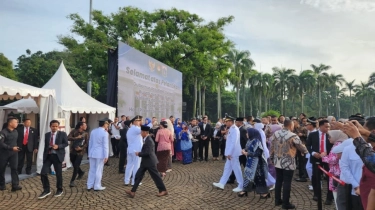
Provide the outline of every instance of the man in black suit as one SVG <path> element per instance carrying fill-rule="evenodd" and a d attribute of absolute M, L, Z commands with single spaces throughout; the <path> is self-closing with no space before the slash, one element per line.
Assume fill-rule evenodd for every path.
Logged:
<path fill-rule="evenodd" d="M 32 173 L 31 172 L 33 153 L 37 153 L 38 149 L 38 132 L 35 128 L 31 127 L 31 120 L 29 119 L 24 119 L 23 124 L 24 125 L 21 125 L 17 128 L 18 136 L 17 144 L 19 148 L 23 148 L 22 149 L 18 154 L 18 174 L 22 174 L 22 169 L 24 165 L 25 157 L 26 155 L 26 174 L 30 175 Z"/>
<path fill-rule="evenodd" d="M 240 140 L 241 148 L 247 150 L 245 149 L 248 139 L 247 134 L 247 130 L 244 125 L 243 120 L 244 122 L 244 118 L 242 117 L 240 117 L 236 119 L 235 123 L 238 128 L 239 128 L 240 134 Z M 245 155 L 240 155 L 239 158 L 240 163 L 244 168 L 246 165 L 247 159 Z M 233 171 L 227 183 L 229 184 L 233 184 L 235 180 L 235 175 Z"/>
<path fill-rule="evenodd" d="M 318 201 L 318 188 L 320 183 L 316 181 L 317 177 L 315 178 L 316 170 L 320 170 L 316 166 L 318 162 L 325 170 L 329 171 L 329 167 L 327 163 L 322 162 L 321 158 L 329 154 L 333 146 L 329 141 L 329 137 L 328 132 L 330 129 L 330 123 L 326 120 L 320 120 L 319 123 L 319 130 L 315 132 L 309 134 L 306 142 L 306 146 L 310 154 L 310 161 L 313 166 L 313 171 L 312 182 L 314 191 L 314 195 L 313 200 Z M 329 182 L 327 178 L 327 193 L 325 205 L 331 205 L 333 200 L 333 192 L 328 189 L 329 185 Z"/>
<path fill-rule="evenodd" d="M 130 126 L 130 122 L 131 121 L 127 120 L 123 122 L 123 127 L 120 131 L 120 136 L 121 136 L 119 144 L 120 157 L 119 158 L 119 173 L 124 174 L 125 172 L 124 166 L 126 161 L 127 155 L 127 148 L 128 146 L 127 139 L 126 135 L 128 130 Z"/>
<path fill-rule="evenodd" d="M 51 132 L 45 133 L 45 143 L 43 157 L 43 166 L 41 172 L 41 181 L 43 186 L 44 192 L 43 190 L 42 194 L 37 198 L 42 199 L 46 197 L 51 194 L 50 190 L 50 186 L 49 182 L 48 175 L 51 165 L 53 165 L 56 173 L 56 184 L 57 190 L 54 197 L 58 197 L 63 194 L 62 181 L 62 162 L 64 161 L 65 153 L 65 149 L 68 145 L 68 141 L 67 134 L 62 131 L 58 131 L 59 125 L 59 121 L 53 119 L 50 123 Z"/>
<path fill-rule="evenodd" d="M 142 157 L 140 168 L 138 170 L 135 176 L 135 182 L 131 190 L 127 190 L 125 191 L 128 195 L 129 197 L 134 198 L 137 189 L 144 176 L 145 172 L 148 171 L 155 184 L 159 190 L 159 194 L 156 195 L 159 197 L 164 196 L 168 194 L 168 193 L 163 182 L 159 173 L 158 172 L 156 167 L 158 162 L 157 158 L 155 154 L 155 146 L 154 142 L 150 136 L 149 137 L 149 132 L 150 128 L 147 126 L 141 126 L 141 136 L 143 137 L 144 141 L 141 152 L 136 152 L 135 154 L 140 157 Z"/>
<path fill-rule="evenodd" d="M 203 159 L 203 147 L 205 150 L 205 156 L 204 154 L 205 161 L 208 161 L 208 157 L 209 141 L 211 137 L 212 133 L 211 131 L 212 129 L 210 124 L 208 124 L 208 117 L 204 116 L 206 117 L 203 117 L 203 121 L 199 125 L 201 132 L 199 138 L 199 153 L 200 161 L 204 160 Z"/>

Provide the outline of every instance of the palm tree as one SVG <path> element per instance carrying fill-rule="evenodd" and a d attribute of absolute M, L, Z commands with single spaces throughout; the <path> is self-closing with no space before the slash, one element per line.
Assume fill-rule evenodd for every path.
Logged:
<path fill-rule="evenodd" d="M 301 104 L 301 112 L 304 113 L 304 96 L 307 92 L 311 92 L 312 91 L 314 86 L 316 83 L 315 77 L 314 76 L 314 72 L 311 70 L 304 70 L 303 72 L 302 70 L 298 76 L 299 89 L 298 90 L 300 96 Z"/>
<path fill-rule="evenodd" d="M 280 105 L 281 103 L 280 112 L 283 114 L 285 114 L 284 101 L 285 94 L 287 86 L 288 80 L 288 79 L 295 71 L 294 69 L 290 69 L 275 67 L 271 69 L 273 70 L 273 76 L 275 80 L 275 87 L 280 90 Z"/>
<path fill-rule="evenodd" d="M 360 82 L 360 84 L 354 86 L 354 92 L 356 92 L 356 98 L 357 96 L 359 100 L 357 100 L 363 102 L 363 110 L 361 111 L 363 115 L 366 115 L 367 109 L 367 99 L 370 91 L 369 88 L 369 84 L 364 82 Z"/>
<path fill-rule="evenodd" d="M 262 79 L 263 79 L 264 89 L 264 93 L 265 107 L 265 111 L 270 110 L 270 103 L 268 102 L 272 94 L 274 83 L 274 79 L 272 75 L 268 73 L 264 73 Z"/>
<path fill-rule="evenodd" d="M 237 97 L 237 116 L 239 116 L 240 93 L 241 84 L 243 84 L 244 83 L 240 80 L 244 78 L 241 74 L 244 74 L 246 70 L 250 70 L 255 64 L 253 60 L 250 58 L 250 54 L 251 55 L 249 51 L 239 51 L 235 49 L 233 49 L 226 55 L 226 59 L 230 62 L 231 62 L 233 66 L 232 66 L 230 74 L 231 74 L 230 79 L 231 83 L 233 84 L 236 89 Z"/>
<path fill-rule="evenodd" d="M 353 81 L 349 82 L 346 81 L 345 84 L 346 88 L 349 90 L 350 102 L 350 114 L 353 114 L 353 109 L 352 96 L 352 92 L 356 86 L 354 85 L 355 79 Z"/>
<path fill-rule="evenodd" d="M 342 74 L 336 74 L 338 75 L 332 74 L 329 75 L 330 79 L 330 81 L 334 84 L 332 84 L 334 88 L 335 94 L 336 117 L 337 115 L 340 119 L 339 106 L 339 104 L 337 91 L 339 88 L 340 85 L 341 87 L 345 81 L 345 80 Z M 338 84 L 339 86 L 337 86 Z"/>
<path fill-rule="evenodd" d="M 327 86 L 328 80 L 328 75 L 325 71 L 329 70 L 332 67 L 322 64 L 321 64 L 318 66 L 311 64 L 312 69 L 315 75 L 315 77 L 317 82 L 318 92 L 319 104 L 318 102 L 319 110 L 319 115 L 320 117 L 322 113 L 322 109 L 321 92 L 326 84 Z"/>

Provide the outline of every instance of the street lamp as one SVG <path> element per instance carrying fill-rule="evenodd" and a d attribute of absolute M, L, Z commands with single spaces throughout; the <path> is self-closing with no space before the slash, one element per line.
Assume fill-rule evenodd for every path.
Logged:
<path fill-rule="evenodd" d="M 91 76 L 92 72 L 91 67 L 93 66 L 89 65 L 88 66 L 88 75 L 87 90 L 87 94 L 91 96 L 92 84 L 92 80 Z"/>

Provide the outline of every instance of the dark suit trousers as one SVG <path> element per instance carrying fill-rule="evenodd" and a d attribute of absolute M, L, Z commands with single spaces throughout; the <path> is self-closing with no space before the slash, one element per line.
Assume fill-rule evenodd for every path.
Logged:
<path fill-rule="evenodd" d="M 50 170 L 51 165 L 53 165 L 56 173 L 56 188 L 59 190 L 63 190 L 62 185 L 62 162 L 59 160 L 57 155 L 55 154 L 48 154 L 46 160 L 44 160 L 43 165 L 41 172 L 41 180 L 45 192 L 50 192 L 50 186 L 48 176 L 48 174 Z"/>
<path fill-rule="evenodd" d="M 299 151 L 297 151 L 298 162 L 299 178 L 307 178 L 306 165 L 306 160 L 307 160 L 303 155 L 302 157 L 302 153 Z"/>
<path fill-rule="evenodd" d="M 193 159 L 196 160 L 197 160 L 198 156 L 199 142 L 199 141 L 195 142 L 192 142 L 193 146 L 193 150 L 192 155 L 193 153 Z"/>
<path fill-rule="evenodd" d="M 313 168 L 312 183 L 314 190 L 314 196 L 317 196 L 318 194 L 318 184 L 320 184 L 321 183 L 316 183 L 315 178 L 315 169 L 319 170 L 319 174 L 320 174 L 324 173 L 320 171 L 317 167 L 318 166 L 314 166 L 315 163 L 311 163 L 313 164 Z M 333 200 L 333 195 L 332 191 L 329 190 L 329 180 L 327 177 L 327 193 L 326 200 L 334 201 Z M 329 171 L 329 167 L 327 163 L 321 163 L 321 166 L 327 171 Z"/>
<path fill-rule="evenodd" d="M 119 140 L 115 139 L 116 138 L 111 138 L 112 149 L 113 151 L 114 156 L 118 157 L 119 155 L 119 150 L 118 146 L 119 144 Z"/>
<path fill-rule="evenodd" d="M 226 143 L 226 139 L 223 139 L 221 142 L 220 147 L 221 153 L 220 153 L 223 157 L 223 161 L 225 158 L 225 151 Z"/>
<path fill-rule="evenodd" d="M 203 159 L 203 149 L 203 147 L 205 151 L 204 152 L 205 152 L 204 155 L 204 159 L 206 160 L 208 160 L 209 143 L 210 142 L 208 138 L 205 140 L 201 140 L 200 138 L 199 143 L 199 155 L 200 159 Z"/>
<path fill-rule="evenodd" d="M 213 157 L 219 157 L 220 142 L 219 139 L 214 139 L 211 141 L 211 145 L 212 153 Z"/>
<path fill-rule="evenodd" d="M 75 181 L 76 178 L 78 174 L 82 174 L 84 173 L 81 169 L 80 167 L 83 156 L 84 155 L 81 155 L 70 153 L 70 159 L 72 163 L 73 167 L 73 172 L 71 180 L 71 182 Z"/>
<path fill-rule="evenodd" d="M 126 143 L 120 142 L 119 145 L 120 156 L 119 159 L 119 172 L 125 171 L 124 170 L 124 166 L 126 161 L 127 155 L 127 145 L 124 144 Z"/>
<path fill-rule="evenodd" d="M 32 163 L 33 151 L 31 152 L 29 152 L 27 145 L 22 145 L 22 151 L 18 152 L 18 174 L 20 174 L 22 173 L 22 169 L 24 165 L 25 157 L 26 155 L 26 172 L 30 172 L 31 171 Z"/>
<path fill-rule="evenodd" d="M 11 170 L 12 187 L 13 186 L 14 187 L 19 185 L 19 179 L 17 171 L 18 157 L 17 153 L 15 152 L 2 150 L 0 154 L 0 185 L 1 187 L 5 187 L 5 173 L 8 162 Z"/>
<path fill-rule="evenodd" d="M 247 159 L 245 155 L 241 155 L 240 157 L 239 155 L 239 159 L 240 165 L 242 165 L 245 169 L 246 165 Z M 233 182 L 235 181 L 233 180 L 236 180 L 234 172 L 232 171 L 231 175 L 230 176 L 228 181 Z"/>
<path fill-rule="evenodd" d="M 287 170 L 276 168 L 276 175 L 275 194 L 275 202 L 280 201 L 281 197 L 281 189 L 283 189 L 283 194 L 282 198 L 283 204 L 287 205 L 289 204 L 291 188 L 291 184 L 293 176 L 294 170 Z"/>
<path fill-rule="evenodd" d="M 156 166 L 148 167 L 141 166 L 138 170 L 135 176 L 135 182 L 133 186 L 131 191 L 135 193 L 137 189 L 144 176 L 146 171 L 148 171 L 150 175 L 153 180 L 159 191 L 159 192 L 166 191 L 166 189 L 161 177 L 158 171 L 157 170 Z"/>

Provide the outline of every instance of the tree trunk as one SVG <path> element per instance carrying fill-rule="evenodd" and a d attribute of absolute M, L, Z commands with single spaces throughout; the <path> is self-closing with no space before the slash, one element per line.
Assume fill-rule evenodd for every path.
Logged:
<path fill-rule="evenodd" d="M 284 89 L 283 91 L 284 86 L 283 88 L 283 82 L 282 85 L 280 89 L 281 93 L 281 97 L 280 102 L 281 100 L 281 105 L 280 110 L 281 114 L 285 115 L 285 113 L 283 111 L 283 93 Z"/>
<path fill-rule="evenodd" d="M 265 108 L 266 113 L 269 109 L 268 107 L 267 109 L 268 104 L 267 103 L 268 100 L 266 94 L 264 98 Z"/>
<path fill-rule="evenodd" d="M 243 109 L 242 116 L 246 117 L 245 116 L 245 112 L 246 102 L 245 103 L 246 99 L 245 88 L 245 84 L 242 85 L 243 91 L 243 104 L 242 111 Z"/>
<path fill-rule="evenodd" d="M 239 91 L 240 89 L 240 85 L 238 81 L 237 86 L 237 90 L 236 88 L 237 94 L 237 111 L 236 109 L 237 113 L 236 111 L 237 116 L 239 116 L 239 111 L 240 97 Z"/>
<path fill-rule="evenodd" d="M 204 84 L 203 83 L 202 96 L 202 116 L 206 115 L 205 114 L 205 88 L 206 90 L 205 82 L 203 82 Z"/>
<path fill-rule="evenodd" d="M 337 88 L 335 85 L 335 94 L 336 108 L 336 115 L 339 119 L 340 117 L 338 105 L 339 101 L 338 103 L 337 89 Z"/>
<path fill-rule="evenodd" d="M 259 92 L 259 112 L 261 116 L 262 110 L 262 99 L 261 92 Z"/>
<path fill-rule="evenodd" d="M 352 99 L 351 90 L 349 90 L 350 92 L 350 114 L 348 116 L 353 114 L 353 112 Z"/>
<path fill-rule="evenodd" d="M 321 117 L 322 112 L 321 114 L 322 108 L 321 110 L 322 105 L 321 100 L 321 96 L 320 85 L 318 82 L 318 91 L 319 103 L 318 108 L 319 106 L 319 115 L 318 113 L 319 116 L 317 117 Z"/>
<path fill-rule="evenodd" d="M 304 95 L 302 91 L 301 98 L 301 113 L 304 113 Z"/>
<path fill-rule="evenodd" d="M 198 89 L 199 93 L 198 102 L 199 100 L 198 104 L 198 108 L 199 106 L 198 111 L 198 116 L 200 116 L 201 118 L 202 112 L 202 105 L 201 100 L 202 102 L 201 98 L 202 100 L 202 93 L 201 86 L 201 82 L 198 82 Z"/>
<path fill-rule="evenodd" d="M 194 96 L 193 111 L 193 116 L 197 117 L 195 116 L 199 115 L 197 113 L 197 77 L 195 77 L 194 82 Z"/>
<path fill-rule="evenodd" d="M 217 115 L 220 120 L 221 118 L 221 89 L 220 84 L 218 81 L 217 88 Z"/>

